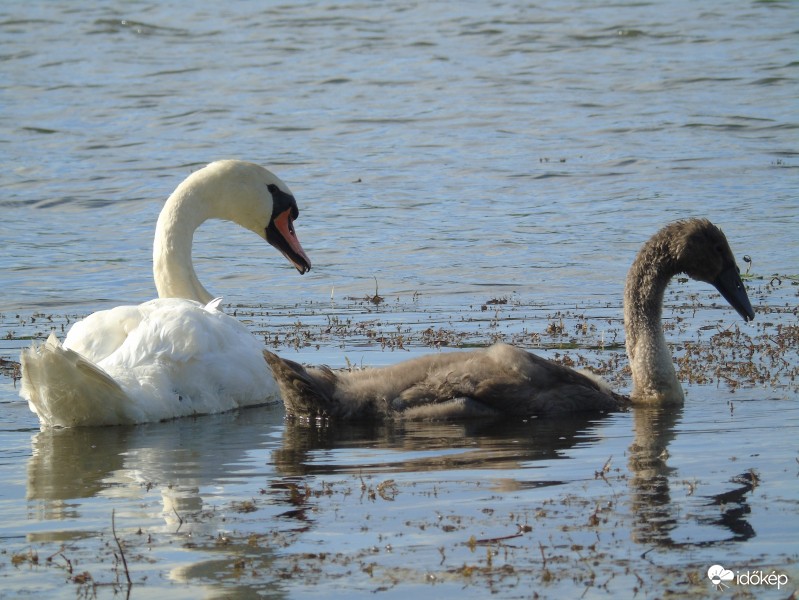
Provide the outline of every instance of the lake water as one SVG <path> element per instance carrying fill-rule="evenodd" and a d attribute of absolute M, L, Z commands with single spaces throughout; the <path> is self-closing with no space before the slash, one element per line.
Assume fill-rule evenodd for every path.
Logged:
<path fill-rule="evenodd" d="M 276 408 L 128 428 L 42 431 L 19 393 L 10 363 L 0 379 L 0 597 L 407 597 L 659 597 L 789 597 L 799 581 L 798 235 L 799 205 L 796 35 L 799 13 L 794 2 L 577 2 L 409 3 L 133 2 L 79 3 L 33 0 L 0 6 L 0 186 L 0 358 L 17 361 L 19 349 L 95 310 L 152 298 L 151 247 L 155 219 L 167 194 L 193 169 L 219 158 L 242 158 L 268 166 L 290 185 L 301 207 L 296 229 L 315 267 L 303 278 L 259 239 L 226 223 L 208 223 L 196 236 L 195 259 L 200 277 L 269 346 L 291 358 L 335 366 L 388 364 L 415 355 L 505 339 L 550 356 L 595 367 L 621 390 L 629 390 L 620 319 L 624 275 L 641 243 L 668 220 L 704 215 L 723 228 L 743 269 L 758 319 L 747 326 L 705 285 L 675 280 L 666 299 L 667 333 L 688 392 L 684 410 L 633 412 L 575 421 L 316 428 L 286 421 Z M 715 563 L 735 572 L 730 591 L 716 591 L 705 573 Z M 741 574 L 784 574 L 787 585 L 746 585 Z"/>

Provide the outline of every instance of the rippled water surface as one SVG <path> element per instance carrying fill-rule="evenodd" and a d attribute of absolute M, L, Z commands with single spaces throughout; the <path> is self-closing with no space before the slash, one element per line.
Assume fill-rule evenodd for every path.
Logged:
<path fill-rule="evenodd" d="M 135 2 L 77 3 L 36 0 L 0 6 L 0 188 L 0 358 L 0 449 L 0 597 L 253 597 L 342 596 L 595 597 L 720 596 L 705 575 L 710 566 L 788 574 L 788 587 L 732 585 L 725 596 L 789 597 L 799 580 L 799 460 L 796 374 L 797 240 L 797 4 L 790 2 L 581 2 L 407 3 Z M 706 286 L 676 280 L 666 300 L 667 330 L 689 397 L 680 412 L 639 411 L 579 421 L 318 428 L 283 421 L 282 410 L 268 409 L 130 428 L 43 431 L 18 394 L 13 365 L 21 348 L 99 308 L 147 300 L 154 295 L 150 266 L 153 227 L 164 199 L 189 172 L 214 159 L 244 158 L 268 166 L 290 185 L 301 207 L 296 229 L 315 267 L 303 278 L 255 236 L 224 223 L 208 223 L 194 239 L 199 276 L 271 348 L 308 363 L 379 365 L 419 354 L 504 340 L 603 369 L 615 386 L 628 390 L 620 315 L 624 274 L 640 244 L 668 220 L 704 215 L 724 229 L 743 270 L 759 319 L 747 326 Z"/>

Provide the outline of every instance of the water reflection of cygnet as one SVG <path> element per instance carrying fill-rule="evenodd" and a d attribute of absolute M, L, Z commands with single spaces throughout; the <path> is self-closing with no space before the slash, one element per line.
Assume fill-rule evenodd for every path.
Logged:
<path fill-rule="evenodd" d="M 706 525 L 720 527 L 723 532 L 719 538 L 717 534 L 696 543 L 678 541 L 675 537 L 675 531 L 680 524 L 680 505 L 673 502 L 671 490 L 675 469 L 668 465 L 668 446 L 676 438 L 676 428 L 683 415 L 683 408 L 655 407 L 638 407 L 633 410 L 634 440 L 629 450 L 630 481 L 632 512 L 635 517 L 633 539 L 638 543 L 655 547 L 668 548 L 693 545 L 704 546 L 725 543 L 731 541 L 744 541 L 754 536 L 755 532 L 747 519 L 748 511 L 747 494 L 754 488 L 755 482 L 747 479 L 745 475 L 734 480 L 732 489 L 705 499 L 710 517 L 697 517 L 694 523 L 686 523 L 691 527 Z"/>
<path fill-rule="evenodd" d="M 599 439 L 596 425 L 604 418 L 600 415 L 579 415 L 557 418 L 518 420 L 492 420 L 443 423 L 439 422 L 319 423 L 291 419 L 286 422 L 282 445 L 271 454 L 276 469 L 284 476 L 297 476 L 342 473 L 384 473 L 438 471 L 448 469 L 520 469 L 526 462 L 563 458 L 567 450 L 579 443 L 593 443 Z M 347 449 L 337 453 L 324 453 L 335 448 Z M 378 448 L 388 452 L 375 452 Z"/>

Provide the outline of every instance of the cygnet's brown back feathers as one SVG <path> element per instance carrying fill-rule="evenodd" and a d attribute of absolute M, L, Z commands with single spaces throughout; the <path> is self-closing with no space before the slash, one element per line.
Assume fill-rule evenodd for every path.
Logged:
<path fill-rule="evenodd" d="M 591 377 L 505 344 L 497 344 L 485 350 L 428 355 L 390 366 L 337 374 L 326 367 L 306 369 L 294 362 L 283 359 L 267 351 L 265 355 L 280 387 L 288 415 L 308 417 L 327 417 L 346 420 L 475 418 L 500 415 L 526 417 L 537 415 L 566 414 L 583 411 L 601 411 L 618 410 L 627 404 L 623 397 L 613 393 Z"/>

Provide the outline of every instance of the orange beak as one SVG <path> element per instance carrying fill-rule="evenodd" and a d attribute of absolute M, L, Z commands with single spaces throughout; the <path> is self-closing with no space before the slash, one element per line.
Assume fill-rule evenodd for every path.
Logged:
<path fill-rule="evenodd" d="M 301 275 L 312 269 L 310 260 L 305 253 L 294 230 L 291 209 L 287 209 L 274 218 L 266 230 L 266 240 L 281 252 L 294 266 L 298 270 Z"/>

